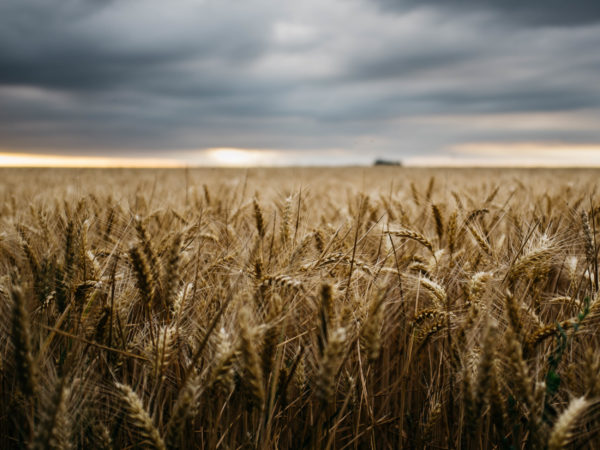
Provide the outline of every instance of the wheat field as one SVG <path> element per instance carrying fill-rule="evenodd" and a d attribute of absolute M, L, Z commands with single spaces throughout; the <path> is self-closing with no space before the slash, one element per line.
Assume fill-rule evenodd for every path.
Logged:
<path fill-rule="evenodd" d="M 347 168 L 136 170 L 1 169 L 0 176 L 0 448 L 182 448 L 221 449 L 506 448 L 600 448 L 600 300 L 598 296 L 598 170 L 418 169 L 383 167 Z"/>

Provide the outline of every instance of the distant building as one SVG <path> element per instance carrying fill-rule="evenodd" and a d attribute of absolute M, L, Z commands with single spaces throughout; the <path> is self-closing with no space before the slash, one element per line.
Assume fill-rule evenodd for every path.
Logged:
<path fill-rule="evenodd" d="M 402 162 L 400 161 L 396 161 L 381 159 L 376 159 L 374 162 L 374 166 L 398 166 L 398 167 L 402 166 Z"/>

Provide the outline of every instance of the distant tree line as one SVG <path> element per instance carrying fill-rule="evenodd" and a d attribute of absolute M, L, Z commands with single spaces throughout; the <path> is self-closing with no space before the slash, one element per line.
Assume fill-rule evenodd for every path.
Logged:
<path fill-rule="evenodd" d="M 398 160 L 390 160 L 378 158 L 374 162 L 374 166 L 402 166 L 402 162 Z"/>

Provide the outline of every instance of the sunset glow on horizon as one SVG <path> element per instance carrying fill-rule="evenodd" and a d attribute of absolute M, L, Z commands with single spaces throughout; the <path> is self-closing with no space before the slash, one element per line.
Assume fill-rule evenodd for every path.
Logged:
<path fill-rule="evenodd" d="M 54 167 L 77 168 L 181 168 L 188 166 L 228 167 L 261 166 L 277 165 L 272 162 L 277 161 L 281 162 L 281 156 L 285 156 L 285 152 L 229 148 L 211 148 L 200 150 L 169 153 L 170 157 L 145 157 L 127 156 L 123 157 L 46 154 L 0 152 L 0 167 Z"/>
<path fill-rule="evenodd" d="M 406 164 L 420 166 L 474 166 L 497 167 L 503 166 L 512 167 L 600 167 L 600 143 L 576 144 L 553 142 L 471 142 L 453 146 L 445 153 L 428 156 L 416 156 L 407 159 Z"/>
<path fill-rule="evenodd" d="M 282 156 L 282 152 L 270 150 L 259 150 L 235 148 L 212 148 L 200 153 L 205 156 L 206 162 L 210 165 L 215 165 L 223 167 L 238 167 L 251 166 L 272 165 L 273 162 Z"/>
<path fill-rule="evenodd" d="M 0 167 L 54 167 L 77 168 L 156 168 L 160 167 L 167 168 L 173 168 L 184 167 L 185 163 L 177 160 L 162 158 L 143 158 L 121 157 L 107 157 L 83 156 L 31 154 L 5 153 L 0 152 Z"/>
<path fill-rule="evenodd" d="M 170 157 L 147 157 L 125 156 L 121 157 L 58 155 L 0 152 L 0 167 L 54 167 L 77 168 L 171 168 L 196 167 L 258 167 L 370 165 L 376 160 L 367 154 L 361 159 L 348 157 L 340 159 L 341 150 L 332 150 L 325 152 L 270 150 L 235 148 L 210 148 L 208 149 L 166 152 Z M 600 167 L 600 143 L 577 144 L 550 142 L 471 142 L 453 146 L 443 151 L 434 152 L 427 154 L 410 156 L 400 160 L 405 166 L 434 167 L 458 167 L 463 166 L 486 167 Z"/>

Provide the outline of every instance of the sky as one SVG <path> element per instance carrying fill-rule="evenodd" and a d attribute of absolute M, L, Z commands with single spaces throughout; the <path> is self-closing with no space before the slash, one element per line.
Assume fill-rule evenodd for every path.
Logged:
<path fill-rule="evenodd" d="M 402 161 L 409 165 L 600 165 L 600 1 L 588 0 L 304 0 L 295 2 L 260 0 L 0 0 L 0 165 L 112 165 L 115 161 L 123 165 L 272 165 L 369 164 L 376 158 Z"/>

